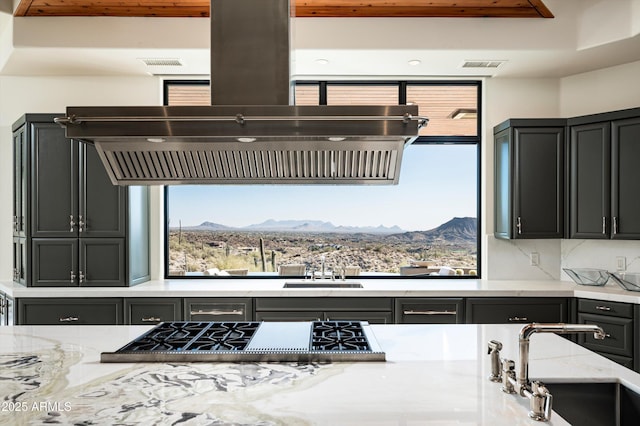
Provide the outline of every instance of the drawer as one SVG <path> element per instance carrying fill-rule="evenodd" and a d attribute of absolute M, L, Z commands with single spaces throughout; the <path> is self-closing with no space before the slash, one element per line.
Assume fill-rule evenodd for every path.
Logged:
<path fill-rule="evenodd" d="M 166 321 L 177 321 L 182 320 L 183 316 L 182 311 L 182 300 L 179 298 L 129 298 L 125 300 L 124 308 L 125 316 L 125 324 L 139 325 L 154 324 Z"/>
<path fill-rule="evenodd" d="M 543 322 L 553 323 L 562 322 L 567 322 L 568 316 L 568 304 L 567 299 L 561 298 L 469 298 L 466 302 L 465 312 L 466 314 L 466 323 L 481 324 L 518 323 Z"/>
<path fill-rule="evenodd" d="M 627 318 L 633 318 L 633 305 L 631 304 L 619 302 L 613 302 L 597 300 L 582 299 L 578 299 L 578 311 L 584 313 L 599 314 L 603 315 Z"/>
<path fill-rule="evenodd" d="M 18 300 L 17 311 L 19 325 L 118 325 L 123 324 L 123 303 L 122 299 L 71 298 L 67 299 L 47 298 L 23 298 Z"/>
<path fill-rule="evenodd" d="M 392 311 L 392 299 L 388 298 L 325 298 L 303 297 L 279 298 L 256 298 L 256 311 L 308 311 L 377 311 Z"/>
<path fill-rule="evenodd" d="M 633 320 L 631 319 L 612 317 L 601 315 L 578 313 L 578 324 L 594 324 L 602 327 L 607 336 L 604 340 L 597 340 L 590 334 L 579 334 L 578 339 L 578 343 L 587 348 L 597 352 L 604 352 L 617 355 L 629 357 L 633 357 Z"/>
<path fill-rule="evenodd" d="M 251 298 L 186 298 L 184 301 L 184 315 L 187 321 L 251 321 L 253 317 L 253 306 Z"/>
<path fill-rule="evenodd" d="M 463 322 L 464 314 L 463 310 L 464 306 L 463 299 L 458 298 L 454 299 L 396 299 L 395 305 L 396 319 L 396 323 L 415 324 L 454 324 Z"/>

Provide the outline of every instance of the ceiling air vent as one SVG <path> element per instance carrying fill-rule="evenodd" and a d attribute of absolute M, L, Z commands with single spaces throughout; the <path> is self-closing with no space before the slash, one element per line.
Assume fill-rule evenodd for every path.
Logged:
<path fill-rule="evenodd" d="M 507 62 L 503 60 L 466 60 L 462 65 L 463 68 L 497 68 L 505 62 Z"/>
<path fill-rule="evenodd" d="M 183 65 L 180 59 L 176 58 L 140 58 L 147 66 L 181 66 Z"/>

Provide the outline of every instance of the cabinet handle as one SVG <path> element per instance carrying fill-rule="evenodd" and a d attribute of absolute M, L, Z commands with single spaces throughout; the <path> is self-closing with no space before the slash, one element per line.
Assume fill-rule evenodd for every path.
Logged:
<path fill-rule="evenodd" d="M 606 217 L 602 217 L 602 234 L 606 234 Z"/>
<path fill-rule="evenodd" d="M 521 218 L 519 215 L 517 218 L 517 222 L 516 227 L 517 225 L 518 234 L 522 234 L 522 223 Z"/>
<path fill-rule="evenodd" d="M 436 311 L 432 310 L 422 311 L 409 310 L 405 310 L 403 311 L 404 315 L 457 315 L 457 311 Z"/>
<path fill-rule="evenodd" d="M 83 283 L 84 282 L 86 277 L 81 270 L 80 272 L 79 270 L 79 277 L 78 275 L 79 281 L 79 283 Z"/>
<path fill-rule="evenodd" d="M 14 268 L 13 271 L 13 279 L 14 281 L 18 281 L 20 277 L 20 276 L 19 272 L 17 268 Z"/>
<path fill-rule="evenodd" d="M 68 317 L 63 317 L 59 319 L 59 322 L 74 322 L 79 320 L 79 318 L 78 317 L 70 316 Z"/>
<path fill-rule="evenodd" d="M 19 230 L 19 221 L 18 216 L 13 216 L 13 219 L 14 231 L 18 232 Z"/>
<path fill-rule="evenodd" d="M 510 322 L 517 322 L 528 321 L 528 318 L 526 317 L 520 317 L 516 316 L 514 317 L 509 317 L 508 320 Z"/>
<path fill-rule="evenodd" d="M 74 271 L 70 271 L 70 281 L 72 284 L 75 283 L 76 275 L 75 276 Z"/>
<path fill-rule="evenodd" d="M 618 233 L 618 224 L 617 217 L 614 216 L 613 219 L 613 233 L 614 235 Z"/>
<path fill-rule="evenodd" d="M 141 318 L 141 322 L 152 322 L 156 323 L 161 321 L 161 319 L 156 317 L 150 316 L 152 317 L 145 318 Z"/>
<path fill-rule="evenodd" d="M 74 216 L 72 215 L 70 215 L 70 232 L 74 233 L 74 227 L 76 224 L 74 220 Z"/>
<path fill-rule="evenodd" d="M 83 220 L 83 216 L 81 215 L 79 215 L 78 220 L 78 224 L 79 227 L 78 232 L 81 233 L 86 229 L 84 227 L 85 223 Z"/>
<path fill-rule="evenodd" d="M 190 315 L 210 315 L 214 316 L 231 315 L 244 315 L 244 311 L 242 309 L 226 310 L 217 310 L 213 309 L 215 310 L 202 310 L 192 311 L 191 310 Z"/>
<path fill-rule="evenodd" d="M 595 309 L 602 311 L 609 311 L 613 310 L 611 308 L 607 306 L 606 306 L 599 305 L 595 306 Z"/>
<path fill-rule="evenodd" d="M 3 298 L 1 301 L 0 299 L 0 315 L 4 315 L 5 301 Z"/>

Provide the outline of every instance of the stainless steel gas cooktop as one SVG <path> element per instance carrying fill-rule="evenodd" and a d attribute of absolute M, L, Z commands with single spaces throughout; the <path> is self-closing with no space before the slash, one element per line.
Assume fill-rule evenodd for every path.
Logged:
<path fill-rule="evenodd" d="M 360 361 L 385 361 L 385 354 L 380 348 L 368 323 L 359 321 L 270 322 L 209 322 L 184 321 L 180 322 L 164 322 L 114 352 L 102 352 L 100 362 L 214 362 L 273 361 L 278 362 L 303 361 L 307 362 Z"/>

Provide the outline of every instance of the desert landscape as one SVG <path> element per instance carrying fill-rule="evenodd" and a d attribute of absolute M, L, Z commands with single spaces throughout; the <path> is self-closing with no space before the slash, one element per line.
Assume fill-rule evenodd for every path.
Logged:
<path fill-rule="evenodd" d="M 466 273 L 477 268 L 477 218 L 452 218 L 437 228 L 425 231 L 399 232 L 394 228 L 383 228 L 364 229 L 337 227 L 325 222 L 301 221 L 271 221 L 241 229 L 228 228 L 222 225 L 207 222 L 195 227 L 174 227 L 169 229 L 169 275 L 215 274 L 220 271 L 234 275 L 249 274 L 253 275 L 277 273 L 279 265 L 304 264 L 308 270 L 320 271 L 323 260 L 326 270 L 340 271 L 347 266 L 358 266 L 362 274 L 395 274 L 406 273 L 406 267 L 413 264 L 440 266 L 446 266 Z"/>

